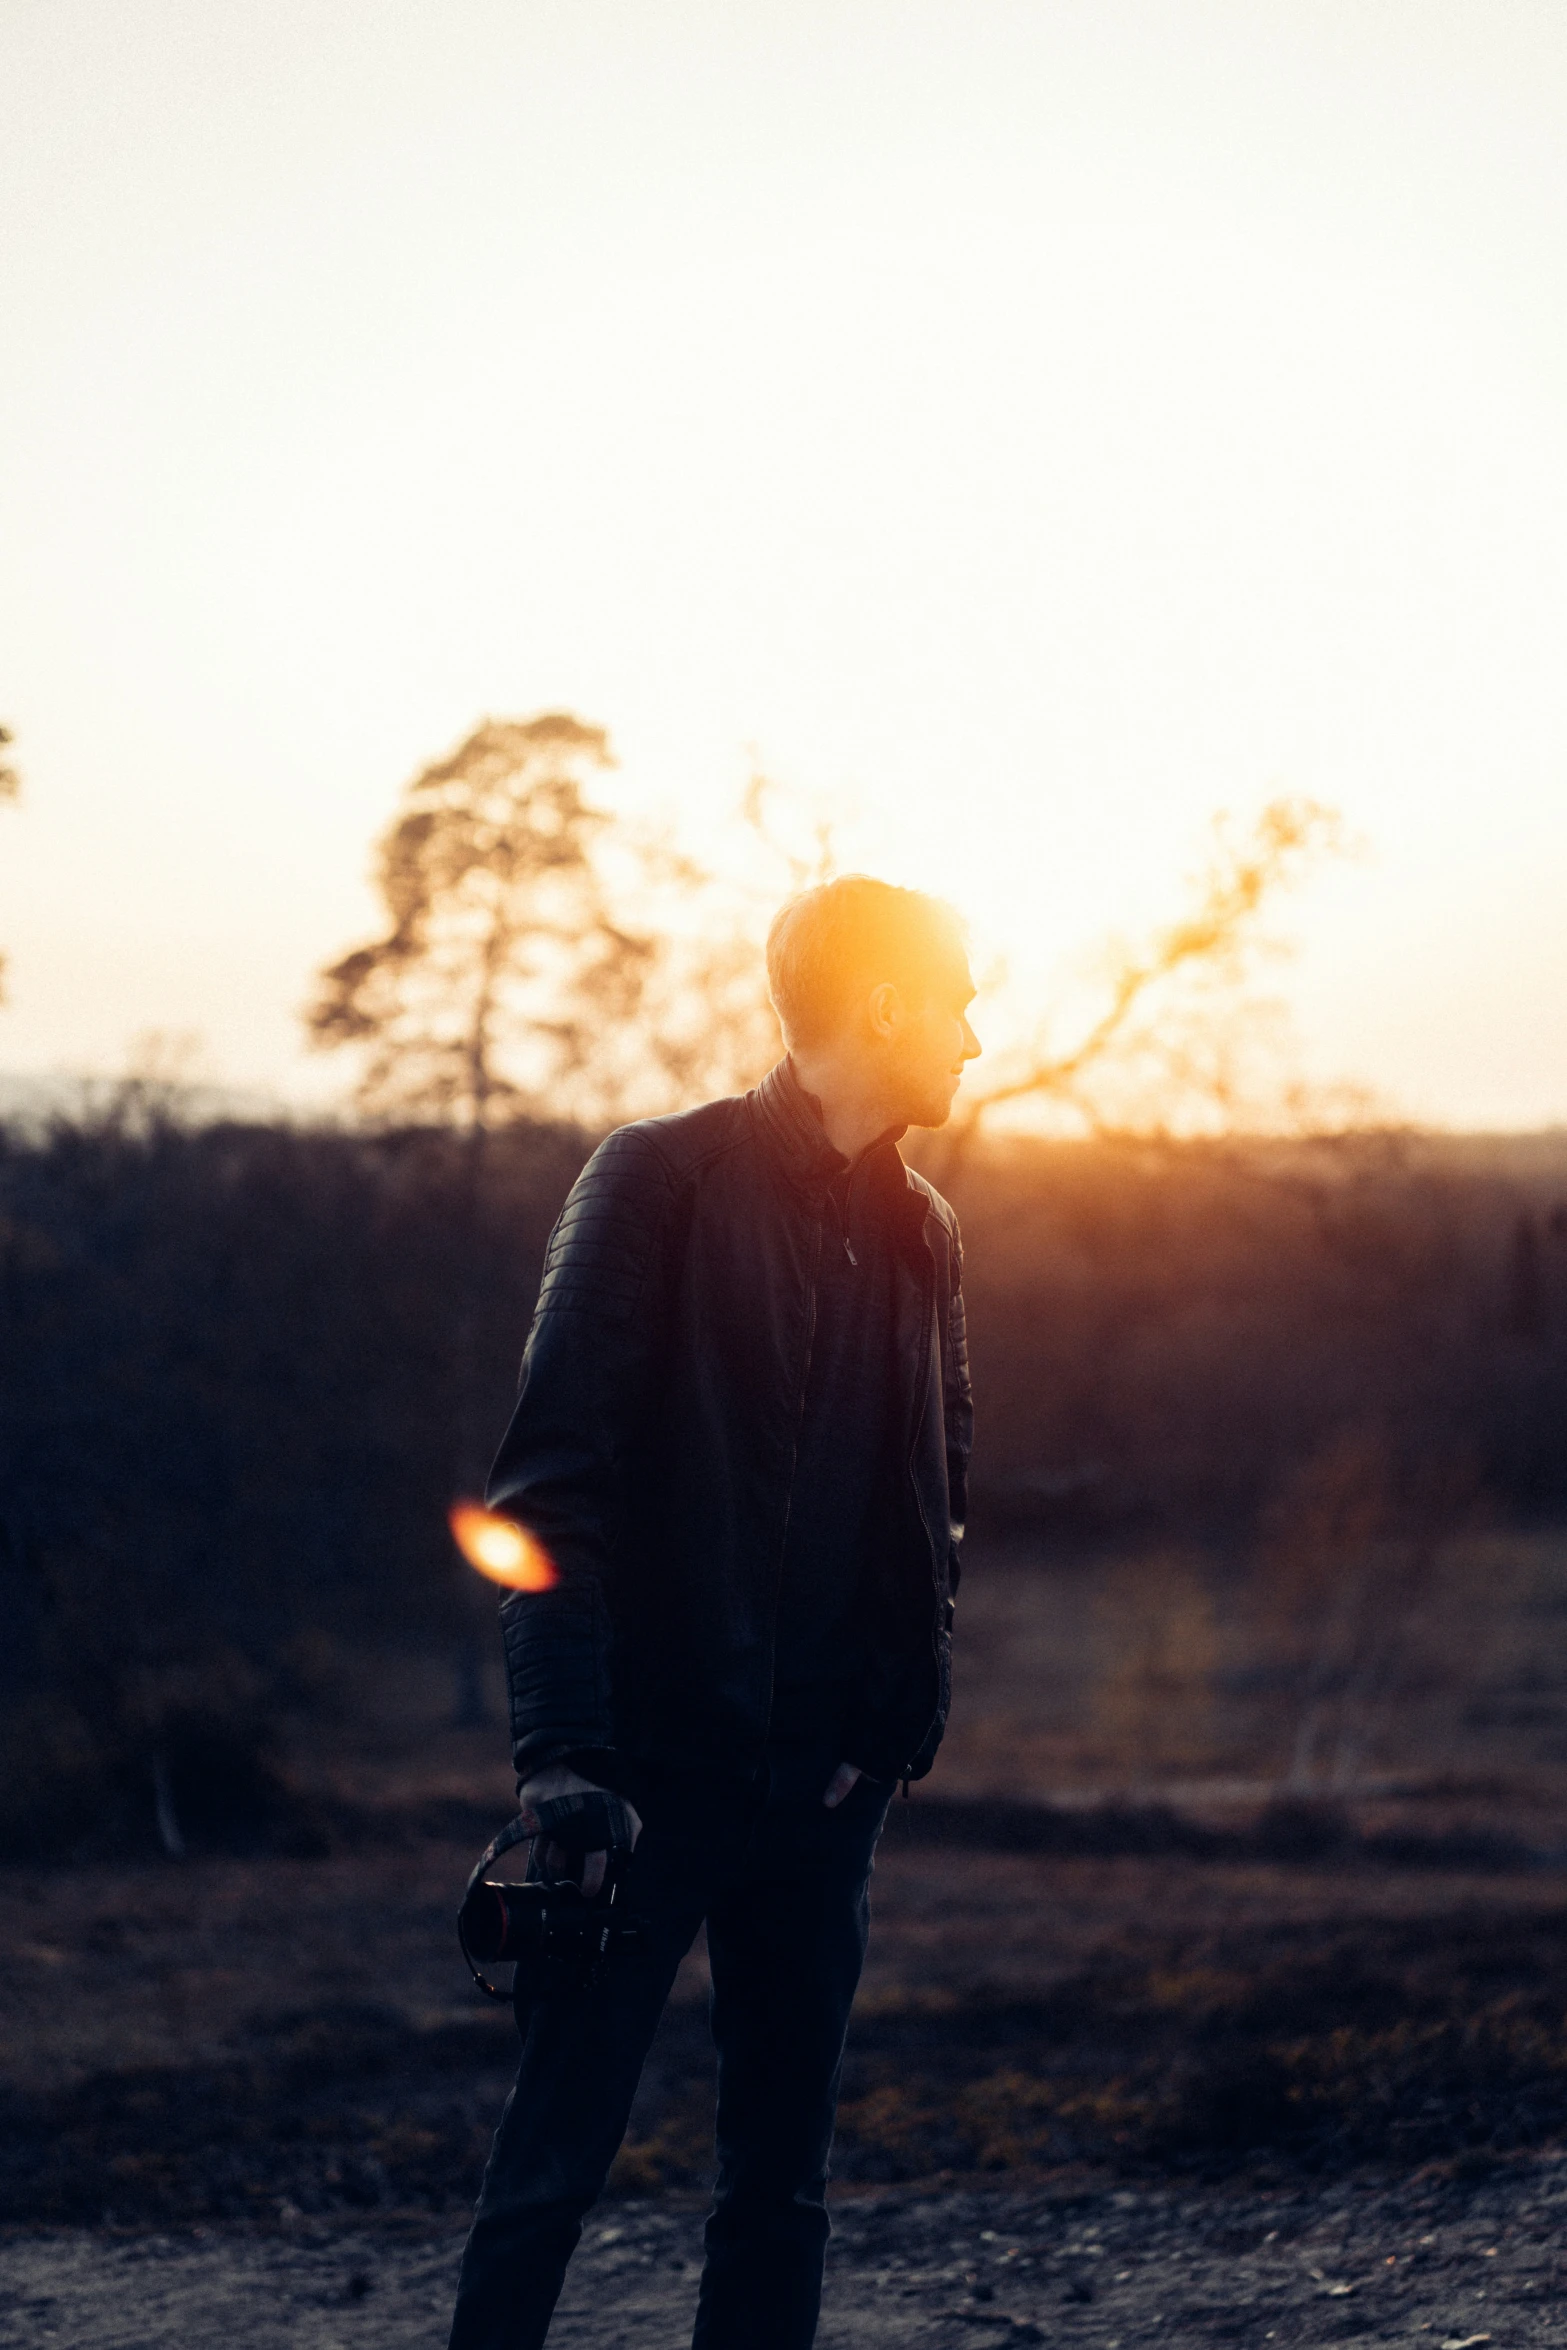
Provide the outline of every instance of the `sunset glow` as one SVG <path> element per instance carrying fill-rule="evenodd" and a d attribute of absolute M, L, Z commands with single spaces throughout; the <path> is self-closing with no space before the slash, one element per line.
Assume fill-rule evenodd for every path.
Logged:
<path fill-rule="evenodd" d="M 0 410 L 0 721 L 14 727 L 23 802 L 0 811 L 0 1072 L 122 1071 L 139 1035 L 194 1036 L 205 1073 L 307 1103 L 342 1099 L 343 1073 L 306 1055 L 298 1016 L 317 968 L 367 931 L 366 853 L 405 779 L 488 716 L 568 709 L 612 738 L 609 802 L 720 864 L 740 862 L 732 814 L 754 759 L 832 816 L 841 861 L 952 894 L 973 922 L 988 1048 L 1056 1005 L 1090 1016 L 1104 946 L 1177 918 L 1212 815 L 1296 793 L 1339 809 L 1364 852 L 1310 876 L 1276 926 L 1299 950 L 1272 975 L 1311 1078 L 1356 1081 L 1395 1113 L 1487 1127 L 1567 1119 L 1567 283 L 1567 14 L 1535 7 L 1125 0 L 971 10 L 930 0 L 669 0 L 272 3 L 256 11 L 62 0 L 4 14 Z"/>

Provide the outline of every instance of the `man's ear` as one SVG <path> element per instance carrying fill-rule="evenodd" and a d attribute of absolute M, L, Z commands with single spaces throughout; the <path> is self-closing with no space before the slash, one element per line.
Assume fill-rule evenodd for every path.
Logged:
<path fill-rule="evenodd" d="M 867 1014 L 871 1032 L 879 1041 L 889 1041 L 898 1030 L 903 1006 L 900 992 L 894 983 L 884 982 L 873 987 L 867 1001 Z"/>

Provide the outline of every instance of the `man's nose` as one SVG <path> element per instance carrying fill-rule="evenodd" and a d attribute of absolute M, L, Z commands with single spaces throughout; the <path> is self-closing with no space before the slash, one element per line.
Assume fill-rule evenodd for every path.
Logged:
<path fill-rule="evenodd" d="M 983 1048 L 966 1016 L 963 1021 L 963 1058 L 967 1060 L 977 1057 L 982 1053 Z"/>

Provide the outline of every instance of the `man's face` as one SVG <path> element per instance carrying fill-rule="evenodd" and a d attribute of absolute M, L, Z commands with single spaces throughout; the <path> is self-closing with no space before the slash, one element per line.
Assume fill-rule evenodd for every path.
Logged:
<path fill-rule="evenodd" d="M 966 959 L 960 959 L 935 976 L 923 1000 L 903 999 L 894 1034 L 889 1041 L 889 1072 L 897 1117 L 916 1127 L 938 1127 L 947 1122 L 966 1062 L 978 1056 L 982 1049 L 967 1016 L 975 992 Z"/>

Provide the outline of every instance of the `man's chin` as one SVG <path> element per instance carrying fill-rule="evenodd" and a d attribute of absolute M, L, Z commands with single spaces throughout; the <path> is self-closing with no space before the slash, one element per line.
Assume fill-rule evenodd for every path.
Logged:
<path fill-rule="evenodd" d="M 942 1097 L 931 1097 L 911 1111 L 908 1122 L 912 1126 L 923 1129 L 939 1129 L 948 1123 L 954 1106 L 956 1088 L 952 1093 Z"/>

